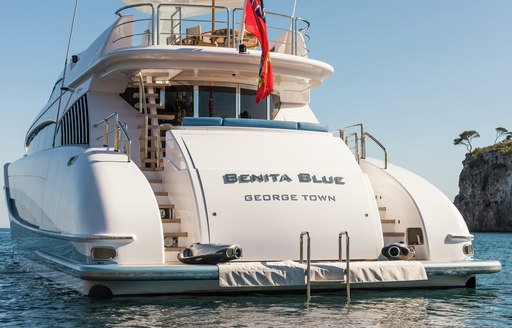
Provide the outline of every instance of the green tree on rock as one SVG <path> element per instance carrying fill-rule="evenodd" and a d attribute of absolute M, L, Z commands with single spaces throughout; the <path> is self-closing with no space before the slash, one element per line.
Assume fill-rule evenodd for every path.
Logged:
<path fill-rule="evenodd" d="M 465 145 L 469 153 L 471 154 L 472 152 L 473 146 L 472 148 L 471 141 L 472 139 L 480 137 L 479 133 L 476 131 L 472 130 L 468 130 L 461 133 L 458 138 L 454 139 L 453 143 L 455 144 L 453 145 L 461 145 L 459 144 Z"/>
<path fill-rule="evenodd" d="M 505 136 L 506 139 L 504 140 L 509 140 L 512 133 L 510 132 L 505 128 L 501 127 L 498 127 L 494 130 L 496 130 L 496 137 L 494 142 L 494 146 L 497 143 L 499 138 Z"/>

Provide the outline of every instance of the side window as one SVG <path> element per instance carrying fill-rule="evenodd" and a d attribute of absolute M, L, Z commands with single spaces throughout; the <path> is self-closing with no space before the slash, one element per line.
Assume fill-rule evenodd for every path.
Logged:
<path fill-rule="evenodd" d="M 45 122 L 33 130 L 32 130 L 31 134 L 27 137 L 26 148 L 27 153 L 30 154 L 40 151 L 52 148 L 53 146 L 53 138 L 55 130 L 55 122 Z"/>

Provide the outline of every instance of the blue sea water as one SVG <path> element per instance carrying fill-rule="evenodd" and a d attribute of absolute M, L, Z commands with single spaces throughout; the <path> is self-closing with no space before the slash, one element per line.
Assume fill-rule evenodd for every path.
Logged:
<path fill-rule="evenodd" d="M 314 295 L 308 306 L 303 295 L 270 296 L 266 295 L 236 296 L 168 296 L 146 297 L 120 297 L 109 300 L 95 300 L 56 287 L 50 282 L 30 272 L 24 272 L 12 258 L 12 251 L 9 229 L 0 229 L 0 327 L 226 327 L 440 327 L 512 327 L 512 234 L 500 234 L 478 233 L 474 244 L 477 258 L 494 259 L 502 261 L 503 271 L 497 274 L 479 276 L 477 289 L 462 288 L 438 290 L 370 291 L 353 290 L 351 303 L 346 305 L 344 296 L 335 293 Z"/>

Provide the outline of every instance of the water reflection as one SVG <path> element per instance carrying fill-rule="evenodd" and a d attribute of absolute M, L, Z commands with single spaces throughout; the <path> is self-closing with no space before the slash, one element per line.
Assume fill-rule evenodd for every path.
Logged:
<path fill-rule="evenodd" d="M 80 296 L 73 292 L 57 288 L 46 280 L 25 271 L 10 258 L 10 241 L 8 230 L 0 230 L 0 322 L 2 327 L 17 326 L 28 326 L 53 327 L 57 326 L 124 327 L 284 327 L 288 328 L 297 326 L 318 327 L 424 327 L 428 326 L 443 327 L 512 326 L 512 295 L 510 278 L 511 250 L 511 235 L 478 235 L 476 248 L 482 257 L 497 258 L 503 262 L 505 271 L 499 274 L 479 277 L 477 289 L 406 290 L 398 291 L 369 291 L 353 290 L 350 305 L 346 306 L 344 293 L 314 294 L 309 305 L 305 304 L 305 293 L 300 295 L 198 296 L 122 297 L 106 301 L 99 301 Z M 496 252 L 498 245 L 501 250 Z"/>

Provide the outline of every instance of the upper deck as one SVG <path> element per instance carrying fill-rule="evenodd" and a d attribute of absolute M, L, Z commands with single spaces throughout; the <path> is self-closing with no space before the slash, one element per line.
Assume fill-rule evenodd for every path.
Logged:
<path fill-rule="evenodd" d="M 191 1 L 185 0 L 162 3 L 158 1 L 148 1 L 124 0 L 128 5 L 116 11 L 120 18 L 114 27 L 108 50 L 112 51 L 121 48 L 152 45 L 197 46 L 232 48 L 238 49 L 239 45 L 243 44 L 249 49 L 254 49 L 260 47 L 257 39 L 249 33 L 245 32 L 243 36 L 239 35 L 243 18 L 243 1 L 223 0 L 201 0 Z M 266 11 L 267 27 L 271 52 L 307 57 L 308 53 L 307 44 L 309 37 L 306 33 L 310 25 L 308 21 L 302 18 L 277 12 Z"/>

